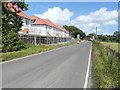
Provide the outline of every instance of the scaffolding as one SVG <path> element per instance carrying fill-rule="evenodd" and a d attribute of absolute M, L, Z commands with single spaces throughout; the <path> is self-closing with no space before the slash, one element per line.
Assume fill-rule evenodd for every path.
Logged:
<path fill-rule="evenodd" d="M 72 38 L 68 37 L 56 37 L 48 36 L 44 36 L 29 34 L 20 34 L 20 35 L 19 39 L 24 42 L 28 44 L 36 44 L 34 45 L 39 44 L 51 44 L 55 43 L 66 42 L 70 40 Z"/>

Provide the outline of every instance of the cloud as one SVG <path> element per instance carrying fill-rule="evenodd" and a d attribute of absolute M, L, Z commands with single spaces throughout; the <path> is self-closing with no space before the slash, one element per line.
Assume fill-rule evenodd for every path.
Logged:
<path fill-rule="evenodd" d="M 44 13 L 40 14 L 34 14 L 37 16 L 43 19 L 50 19 L 54 24 L 63 25 L 73 25 L 79 28 L 85 32 L 86 34 L 93 33 L 95 28 L 98 27 L 99 30 L 100 27 L 101 29 L 105 29 L 102 27 L 106 27 L 110 26 L 111 27 L 116 25 L 117 27 L 118 11 L 116 10 L 108 11 L 107 8 L 100 8 L 100 9 L 93 12 L 91 12 L 86 15 L 81 15 L 76 17 L 75 19 L 71 20 L 71 18 L 74 14 L 74 13 L 66 8 L 67 9 L 62 9 L 59 7 L 54 7 L 52 8 L 48 8 Z M 104 30 L 102 31 L 100 30 L 101 31 L 97 30 L 99 31 L 97 32 L 103 32 L 104 34 Z"/>
<path fill-rule="evenodd" d="M 109 26 L 107 25 L 112 26 L 117 25 L 118 12 L 116 10 L 110 11 L 107 10 L 107 8 L 100 8 L 100 9 L 94 12 L 92 12 L 87 15 L 81 15 L 77 17 L 73 20 L 72 19 L 72 24 L 74 24 L 78 26 L 78 27 L 82 29 L 87 33 L 93 32 L 91 31 L 94 29 L 96 28 L 94 27 L 100 27 L 104 25 L 105 26 Z"/>
<path fill-rule="evenodd" d="M 102 24 L 109 26 L 117 25 L 117 21 L 113 20 L 109 21 Z"/>
<path fill-rule="evenodd" d="M 50 8 L 42 14 L 34 14 L 37 16 L 44 19 L 49 19 L 54 23 L 59 25 L 70 24 L 71 22 L 71 20 L 70 19 L 73 14 L 73 12 L 69 11 L 67 8 L 63 10 L 59 7 L 52 7 L 54 8 Z"/>

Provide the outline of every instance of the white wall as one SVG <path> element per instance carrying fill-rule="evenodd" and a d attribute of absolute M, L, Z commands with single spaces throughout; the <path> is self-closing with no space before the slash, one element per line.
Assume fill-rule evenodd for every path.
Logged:
<path fill-rule="evenodd" d="M 22 30 L 18 32 L 20 33 L 24 33 L 22 31 L 26 28 L 30 29 L 31 28 L 30 21 L 29 19 L 23 18 L 22 17 L 23 25 L 21 28 Z"/>
<path fill-rule="evenodd" d="M 47 36 L 47 32 L 50 33 L 51 36 L 56 36 L 57 33 L 59 35 L 56 37 L 65 37 L 65 34 L 68 38 L 69 37 L 69 33 L 67 33 L 54 27 L 53 27 L 46 25 L 32 25 L 30 24 L 30 20 L 25 18 L 23 18 L 22 22 L 23 20 L 23 25 L 21 29 L 24 30 L 26 28 L 30 29 L 29 30 L 29 32 L 27 33 L 32 34 L 37 34 L 43 36 Z M 23 33 L 21 30 L 19 33 Z"/>
<path fill-rule="evenodd" d="M 22 18 L 23 23 L 23 27 L 27 27 L 30 26 L 30 20 L 25 18 Z"/>
<path fill-rule="evenodd" d="M 37 34 L 45 36 L 47 31 L 46 30 L 46 26 L 44 25 L 31 25 L 31 29 L 29 30 L 29 34 Z"/>

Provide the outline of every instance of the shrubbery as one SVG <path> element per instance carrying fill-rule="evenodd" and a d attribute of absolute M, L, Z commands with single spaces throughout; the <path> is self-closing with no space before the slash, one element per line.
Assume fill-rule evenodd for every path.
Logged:
<path fill-rule="evenodd" d="M 9 34 L 3 37 L 2 40 L 3 40 L 2 43 L 2 50 L 3 52 L 16 51 L 26 47 L 26 45 L 21 41 L 20 41 L 18 37 L 19 37 L 19 34 L 15 33 L 9 33 Z"/>

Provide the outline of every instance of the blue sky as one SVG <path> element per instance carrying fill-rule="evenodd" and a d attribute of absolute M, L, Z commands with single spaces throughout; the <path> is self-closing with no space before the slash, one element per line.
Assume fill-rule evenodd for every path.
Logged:
<path fill-rule="evenodd" d="M 86 34 L 93 33 L 94 31 L 95 26 L 98 26 L 98 34 L 113 34 L 114 31 L 117 31 L 117 23 L 116 25 L 117 20 L 116 13 L 117 15 L 118 3 L 116 2 L 26 2 L 29 6 L 29 10 L 24 12 L 29 16 L 37 15 L 38 16 L 41 18 L 47 18 L 49 19 L 56 24 L 63 25 L 74 25 L 83 30 Z M 100 13 L 102 17 L 101 18 L 103 17 L 103 21 L 102 19 L 98 20 L 100 17 Z M 82 20 L 82 15 L 85 18 L 83 19 Z M 88 25 L 91 27 L 87 28 L 87 26 Z M 105 18 L 106 20 L 106 21 L 104 20 Z M 94 19 L 96 18 L 96 20 Z M 88 19 L 88 23 L 87 21 Z M 105 16 L 106 15 L 108 16 Z M 95 15 L 95 18 L 94 17 Z"/>

